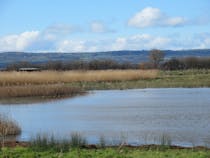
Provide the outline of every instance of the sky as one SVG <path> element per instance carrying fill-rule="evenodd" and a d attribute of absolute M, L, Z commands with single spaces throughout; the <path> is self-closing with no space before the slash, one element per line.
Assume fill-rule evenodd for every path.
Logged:
<path fill-rule="evenodd" d="M 99 0 L 10 0 L 0 0 L 0 52 L 16 51 L 35 52 L 92 52 L 105 51 L 128 50 L 134 50 L 169 49 L 173 50 L 190 49 L 206 49 L 210 48 L 210 0 Z"/>

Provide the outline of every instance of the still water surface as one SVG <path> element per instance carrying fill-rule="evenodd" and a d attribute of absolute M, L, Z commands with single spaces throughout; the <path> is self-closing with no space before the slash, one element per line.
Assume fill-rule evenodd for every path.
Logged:
<path fill-rule="evenodd" d="M 99 137 L 102 135 L 111 142 L 116 142 L 123 139 L 132 144 L 137 144 L 158 143 L 160 135 L 165 135 L 170 136 L 173 144 L 185 146 L 202 145 L 210 145 L 210 88 L 193 88 L 189 89 L 185 88 L 165 88 L 161 89 L 145 89 L 92 91 L 87 95 L 68 99 L 59 100 L 45 103 L 11 105 L 0 105 L 0 112 L 5 114 L 17 121 L 22 129 L 22 133 L 18 139 L 27 140 L 39 133 L 52 134 L 59 136 L 65 137 L 69 136 L 71 132 L 80 132 L 88 139 L 89 143 L 97 143 Z"/>

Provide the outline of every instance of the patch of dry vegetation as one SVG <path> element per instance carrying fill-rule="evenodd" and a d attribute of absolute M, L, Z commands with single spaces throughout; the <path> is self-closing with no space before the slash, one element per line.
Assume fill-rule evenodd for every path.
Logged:
<path fill-rule="evenodd" d="M 0 72 L 0 99 L 4 99 L 12 97 L 45 97 L 58 98 L 70 96 L 75 96 L 75 95 L 84 93 L 81 87 L 70 86 L 64 83 L 66 83 L 91 82 L 97 83 L 95 82 L 110 81 L 108 82 L 116 81 L 143 80 L 156 78 L 158 75 L 158 70 L 97 70 L 91 71 L 51 71 L 29 72 L 15 72 L 17 71 L 9 72 Z"/>
<path fill-rule="evenodd" d="M 3 115 L 0 114 L 0 137 L 2 137 L 12 135 L 17 135 L 21 133 L 21 129 L 18 125 L 17 123 L 12 120 L 9 119 Z"/>
<path fill-rule="evenodd" d="M 148 79 L 152 79 L 157 78 L 158 74 L 158 70 L 95 70 L 93 71 L 52 71 L 30 72 L 0 72 L 0 86 L 22 85 L 41 84 L 46 84 L 65 83 L 76 82 L 80 82 L 87 81 L 85 82 L 94 81 L 122 81 L 131 80 Z"/>
<path fill-rule="evenodd" d="M 66 86 L 63 84 L 57 84 L 53 85 L 31 85 L 13 86 L 4 86 L 0 87 L 0 99 L 10 98 L 11 97 L 32 97 L 30 96 L 37 97 L 45 97 L 58 98 L 68 96 L 73 96 L 84 93 L 80 88 L 77 88 Z"/>

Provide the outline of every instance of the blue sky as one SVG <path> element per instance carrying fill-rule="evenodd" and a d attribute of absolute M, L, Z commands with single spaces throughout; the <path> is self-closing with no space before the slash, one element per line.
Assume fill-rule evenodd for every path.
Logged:
<path fill-rule="evenodd" d="M 195 49 L 210 48 L 210 0 L 131 0 L 70 0 L 0 0 L 0 18 L 1 22 L 0 37 L 0 51 L 15 51 L 38 52 L 89 52 L 100 51 L 123 50 L 148 50 L 156 48 L 159 49 L 171 49 L 175 50 L 182 49 Z"/>

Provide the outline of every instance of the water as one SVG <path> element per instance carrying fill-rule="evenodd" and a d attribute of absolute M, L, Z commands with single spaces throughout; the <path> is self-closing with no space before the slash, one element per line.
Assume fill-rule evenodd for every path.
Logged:
<path fill-rule="evenodd" d="M 73 132 L 79 132 L 86 136 L 90 143 L 97 143 L 99 137 L 102 135 L 111 142 L 117 142 L 123 139 L 127 141 L 131 144 L 137 144 L 158 143 L 161 135 L 165 135 L 170 136 L 173 144 L 185 146 L 202 145 L 210 145 L 210 88 L 193 88 L 189 89 L 183 88 L 167 88 L 165 89 L 146 89 L 124 90 L 116 90 L 94 91 L 85 96 L 83 96 L 44 103 L 9 105 L 0 105 L 0 112 L 5 114 L 17 121 L 22 129 L 22 133 L 18 139 L 23 140 L 27 140 L 39 133 L 52 134 L 57 136 L 68 137 Z"/>

